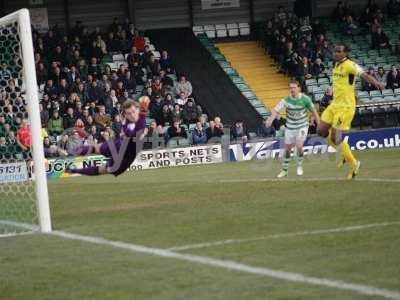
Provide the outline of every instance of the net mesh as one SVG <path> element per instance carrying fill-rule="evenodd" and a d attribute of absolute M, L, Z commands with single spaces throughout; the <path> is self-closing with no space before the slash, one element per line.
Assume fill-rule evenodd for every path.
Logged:
<path fill-rule="evenodd" d="M 28 179 L 18 180 L 16 175 L 21 167 L 26 168 L 31 164 L 31 153 L 29 147 L 29 139 L 30 135 L 29 128 L 25 124 L 29 119 L 25 94 L 20 33 L 20 26 L 17 17 L 12 21 L 0 19 L 0 235 L 25 231 L 30 227 L 23 226 L 19 226 L 19 223 L 30 224 L 37 224 L 37 217 L 35 201 L 35 194 L 33 181 Z M 25 127 L 29 129 L 24 132 Z"/>

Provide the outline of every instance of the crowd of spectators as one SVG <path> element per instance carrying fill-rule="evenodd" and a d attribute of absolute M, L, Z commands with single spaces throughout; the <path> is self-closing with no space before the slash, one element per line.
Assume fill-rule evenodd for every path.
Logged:
<path fill-rule="evenodd" d="M 40 114 L 43 140 L 46 157 L 74 155 L 73 149 L 80 144 L 95 144 L 119 135 L 122 127 L 121 104 L 129 98 L 137 99 L 141 96 L 148 96 L 151 100 L 148 118 L 153 120 L 146 130 L 146 136 L 156 135 L 163 136 L 165 142 L 174 137 L 188 138 L 195 144 L 206 143 L 211 137 L 221 136 L 222 124 L 218 116 L 215 121 L 208 122 L 200 106 L 196 104 L 192 85 L 185 74 L 180 74 L 177 81 L 173 60 L 165 49 L 157 58 L 140 32 L 130 22 L 120 23 L 116 18 L 105 32 L 98 28 L 91 32 L 79 22 L 66 34 L 56 26 L 44 34 L 32 29 L 35 53 L 35 63 L 40 94 Z M 28 157 L 31 145 L 29 130 L 29 123 L 19 82 L 15 79 L 9 79 L 7 83 L 2 87 L 0 97 L 0 158 L 4 157 L 8 158 L 21 156 Z M 115 54 L 123 54 L 126 60 L 114 70 L 105 62 Z M 197 124 L 193 130 L 188 130 L 189 124 Z M 137 87 L 143 87 L 142 93 Z"/>
<path fill-rule="evenodd" d="M 274 57 L 281 72 L 288 74 L 291 77 L 295 77 L 302 85 L 304 89 L 306 79 L 328 77 L 328 67 L 327 63 L 333 59 L 333 46 L 326 36 L 327 30 L 324 25 L 320 23 L 318 19 L 311 21 L 309 17 L 299 18 L 293 13 L 284 11 L 283 7 L 279 7 L 273 18 L 267 21 L 265 27 L 265 46 L 272 57 Z M 366 34 L 371 35 L 371 49 L 389 49 L 394 53 L 400 53 L 400 49 L 390 44 L 388 37 L 382 29 L 386 17 L 379 6 L 373 0 L 369 0 L 362 14 L 356 14 L 351 6 L 351 2 L 345 2 L 339 1 L 331 16 L 332 21 L 338 25 L 343 35 L 353 36 L 359 34 Z M 370 70 L 381 81 L 387 83 L 387 88 L 396 88 L 398 85 L 397 72 L 394 65 L 391 70 L 387 73 L 381 68 Z M 400 3 L 394 0 L 390 0 L 387 4 L 388 17 L 394 17 L 400 14 Z M 365 91 L 372 87 L 365 87 Z"/>
<path fill-rule="evenodd" d="M 327 69 L 324 62 L 332 59 L 333 54 L 331 45 L 325 36 L 326 32 L 325 27 L 316 20 L 311 23 L 309 17 L 299 18 L 294 14 L 290 12 L 285 12 L 281 6 L 275 14 L 273 19 L 267 21 L 265 31 L 265 46 L 269 53 L 277 62 L 281 72 L 285 73 L 295 78 L 303 85 L 306 79 L 317 77 L 325 77 Z"/>

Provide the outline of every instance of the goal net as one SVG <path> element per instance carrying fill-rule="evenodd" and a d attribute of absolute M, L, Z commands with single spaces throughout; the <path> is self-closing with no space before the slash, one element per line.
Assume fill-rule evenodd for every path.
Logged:
<path fill-rule="evenodd" d="M 45 232 L 51 231 L 51 227 L 42 140 L 37 86 L 29 11 L 27 9 L 23 9 L 0 19 L 0 236 L 27 231 L 38 230 Z"/>

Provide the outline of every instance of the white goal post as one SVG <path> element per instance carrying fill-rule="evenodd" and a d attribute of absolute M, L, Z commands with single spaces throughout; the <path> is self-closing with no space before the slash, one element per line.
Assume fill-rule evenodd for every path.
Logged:
<path fill-rule="evenodd" d="M 0 211 L 0 224 L 16 224 L 21 223 L 23 229 L 25 220 L 31 217 L 21 218 L 22 213 L 18 211 L 22 206 L 27 210 L 33 210 L 31 225 L 39 225 L 40 232 L 51 232 L 51 223 L 44 153 L 41 132 L 41 122 L 39 108 L 39 100 L 31 27 L 29 9 L 22 9 L 0 19 L 0 47 L 6 50 L 8 57 L 1 56 L 2 64 L 1 68 L 0 81 L 3 85 L 12 84 L 11 88 L 18 91 L 12 94 L 23 99 L 23 106 L 25 106 L 20 115 L 16 114 L 19 119 L 28 117 L 31 136 L 31 147 L 27 157 L 20 157 L 18 151 L 3 156 L 0 161 L 3 176 L 0 182 L 0 210 L 3 209 L 3 216 Z M 33 175 L 21 182 L 17 182 L 13 179 L 9 181 L 13 174 L 7 174 L 10 170 L 14 171 L 13 164 L 24 164 L 29 167 L 33 162 Z M 30 204 L 19 204 L 30 197 Z M 4 108 L 0 113 L 9 113 L 9 109 Z M 3 93 L 10 91 L 9 85 Z M 13 101 L 12 97 L 7 101 Z M 3 139 L 7 139 L 5 133 Z M 32 189 L 28 189 L 31 184 Z M 7 66 L 7 58 L 9 62 Z"/>

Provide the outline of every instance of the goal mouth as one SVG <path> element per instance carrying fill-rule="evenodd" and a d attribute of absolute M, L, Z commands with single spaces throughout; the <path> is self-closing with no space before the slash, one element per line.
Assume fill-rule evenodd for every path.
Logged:
<path fill-rule="evenodd" d="M 41 131 L 38 90 L 36 76 L 30 19 L 28 9 L 22 9 L 0 19 L 0 235 L 13 234 L 30 231 L 50 231 L 51 229 L 47 187 Z M 31 176 L 34 169 L 35 175 Z"/>

